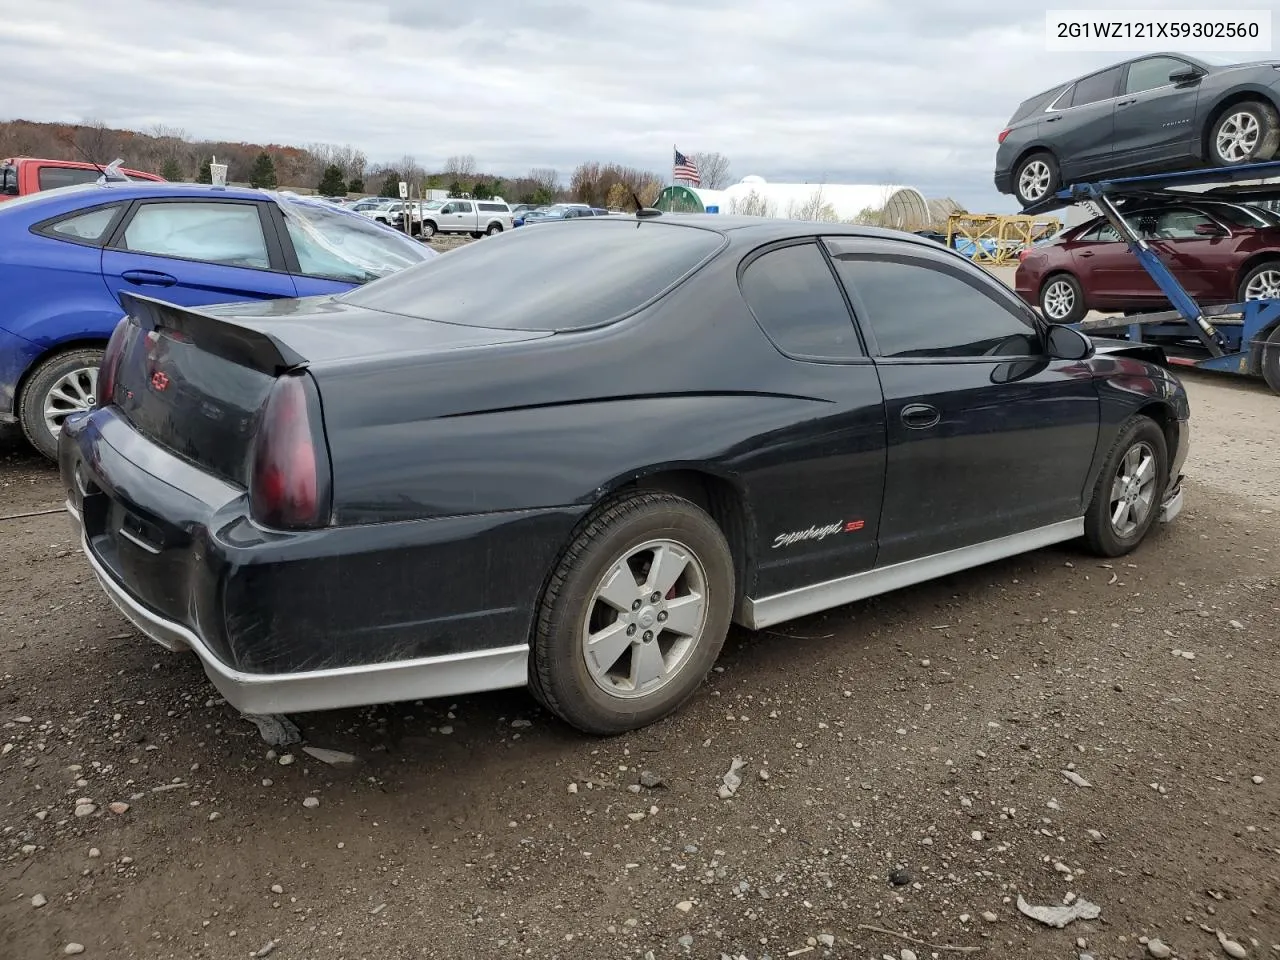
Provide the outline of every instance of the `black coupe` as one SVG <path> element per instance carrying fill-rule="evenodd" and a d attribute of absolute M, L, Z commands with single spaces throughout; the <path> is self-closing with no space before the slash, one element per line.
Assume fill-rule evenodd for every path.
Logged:
<path fill-rule="evenodd" d="M 1188 434 L 1186 394 L 1152 347 L 1097 341 L 1042 321 L 1008 289 L 953 252 L 906 234 L 850 226 L 711 216 L 600 217 L 489 238 L 344 295 L 188 309 L 135 295 L 105 354 L 96 409 L 68 421 L 60 438 L 60 471 L 89 563 L 110 597 L 143 632 L 166 647 L 193 649 L 223 696 L 246 713 L 293 712 L 528 685 L 543 704 L 580 730 L 614 734 L 658 720 L 691 696 L 715 661 L 733 621 L 753 630 L 1076 537 L 1106 557 L 1133 550 L 1156 521 L 1178 513 Z"/>
<path fill-rule="evenodd" d="M 1137 58 L 1056 86 L 1023 102 L 998 137 L 995 184 L 1000 193 L 1012 193 L 1024 207 L 1040 202 L 1065 185 L 1091 179 L 1267 161 L 1275 157 L 1280 146 L 1280 60 L 1238 63 L 1223 55 L 1158 54 Z"/>

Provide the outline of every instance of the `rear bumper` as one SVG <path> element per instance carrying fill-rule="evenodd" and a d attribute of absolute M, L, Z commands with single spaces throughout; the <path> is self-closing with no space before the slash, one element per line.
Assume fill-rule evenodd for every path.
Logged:
<path fill-rule="evenodd" d="M 103 590 L 120 612 L 144 635 L 168 650 L 195 652 L 214 687 L 235 709 L 248 714 L 293 713 L 426 698 L 447 697 L 524 685 L 527 681 L 528 644 L 522 643 L 500 648 L 402 661 L 267 675 L 237 671 L 214 654 L 198 633 L 177 622 L 158 615 L 132 596 L 99 562 L 83 532 L 79 514 L 69 501 L 66 507 L 81 535 L 82 549 Z"/>
<path fill-rule="evenodd" d="M 110 408 L 71 421 L 60 438 L 59 460 L 70 513 L 89 564 L 110 599 L 146 636 L 169 649 L 194 651 L 217 689 L 237 708 L 248 713 L 295 712 L 461 694 L 526 684 L 528 639 L 544 576 L 579 513 L 576 508 L 341 527 L 295 533 L 264 530 L 248 519 L 244 492 L 204 473 L 142 437 Z"/>

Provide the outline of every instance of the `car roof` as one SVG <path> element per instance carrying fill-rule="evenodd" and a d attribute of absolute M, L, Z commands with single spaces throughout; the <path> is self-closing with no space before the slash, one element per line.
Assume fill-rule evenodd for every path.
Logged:
<path fill-rule="evenodd" d="M 884 239 L 918 244 L 929 249 L 937 247 L 935 242 L 908 232 L 858 224 L 838 222 L 820 222 L 727 214 L 665 213 L 660 217 L 644 218 L 649 222 L 665 222 L 688 225 L 732 235 L 734 239 L 743 238 L 754 243 L 817 235 L 858 237 L 870 239 Z M 634 219 L 634 214 L 611 214 L 609 218 L 602 217 L 597 219 Z"/>
<path fill-rule="evenodd" d="M 260 199 L 264 196 L 281 196 L 270 192 L 247 187 L 221 186 L 161 181 L 110 181 L 105 183 L 90 183 L 57 188 L 40 192 L 29 196 L 52 202 L 77 196 L 84 198 L 86 202 L 107 202 L 114 199 L 127 200 L 155 197 L 207 197 L 211 195 L 233 199 Z"/>

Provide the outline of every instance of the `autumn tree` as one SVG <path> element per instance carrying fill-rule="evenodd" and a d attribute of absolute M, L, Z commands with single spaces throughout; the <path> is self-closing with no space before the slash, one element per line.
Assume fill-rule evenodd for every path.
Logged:
<path fill-rule="evenodd" d="M 697 164 L 701 187 L 716 190 L 726 187 L 729 183 L 730 162 L 726 156 L 718 152 L 703 152 L 693 154 L 693 158 Z"/>
<path fill-rule="evenodd" d="M 275 189 L 278 185 L 274 161 L 271 155 L 264 150 L 257 157 L 249 176 L 248 181 L 251 187 L 262 189 Z"/>
<path fill-rule="evenodd" d="M 662 189 L 662 181 L 655 173 L 611 163 L 588 162 L 580 165 L 575 169 L 571 178 L 570 191 L 576 201 L 599 207 L 605 205 L 615 184 L 621 184 L 638 195 L 644 205 L 649 206 L 655 202 Z"/>
<path fill-rule="evenodd" d="M 325 169 L 324 174 L 317 187 L 317 193 L 323 196 L 345 196 L 347 192 L 347 186 L 344 180 L 341 168 L 335 164 L 332 164 Z"/>
<path fill-rule="evenodd" d="M 462 182 L 466 182 L 474 178 L 477 173 L 477 164 L 474 155 L 451 155 L 446 161 L 444 169 L 444 177 L 456 179 Z"/>

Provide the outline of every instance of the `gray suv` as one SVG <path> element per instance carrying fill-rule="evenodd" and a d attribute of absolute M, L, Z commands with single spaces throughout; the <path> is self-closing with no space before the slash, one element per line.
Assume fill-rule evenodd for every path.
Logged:
<path fill-rule="evenodd" d="M 1091 179 L 1272 160 L 1280 146 L 1280 60 L 1232 64 L 1226 56 L 1195 56 L 1162 53 L 1139 57 L 1059 85 L 1023 102 L 1000 134 L 994 182 L 1000 192 L 1014 195 L 1025 209 L 1067 185 Z"/>

